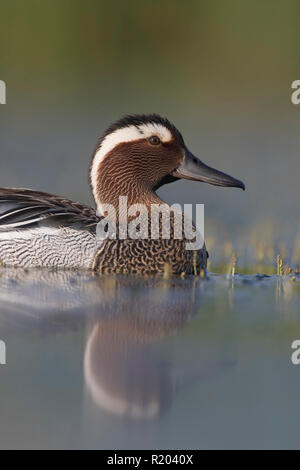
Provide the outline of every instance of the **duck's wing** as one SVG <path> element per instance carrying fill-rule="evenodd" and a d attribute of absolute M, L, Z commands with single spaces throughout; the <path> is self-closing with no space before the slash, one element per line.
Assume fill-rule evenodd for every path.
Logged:
<path fill-rule="evenodd" d="M 100 219 L 93 208 L 70 200 L 66 198 L 47 193 L 25 189 L 13 188 L 0 188 L 0 232 L 12 230 L 17 230 L 24 229 L 38 225 L 68 226 L 73 225 L 83 226 L 88 230 L 95 231 L 96 226 Z"/>

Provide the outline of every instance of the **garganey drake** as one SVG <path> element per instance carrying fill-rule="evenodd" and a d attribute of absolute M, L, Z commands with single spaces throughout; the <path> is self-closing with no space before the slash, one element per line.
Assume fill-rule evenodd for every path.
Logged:
<path fill-rule="evenodd" d="M 96 205 L 95 209 L 63 197 L 27 189 L 6 188 L 0 189 L 0 263 L 5 266 L 89 269 L 101 273 L 122 273 L 147 274 L 164 272 L 167 263 L 173 274 L 193 274 L 196 269 L 205 269 L 208 256 L 204 245 L 196 251 L 186 250 L 186 239 L 175 237 L 173 228 L 168 239 L 163 238 L 161 231 L 156 239 L 121 237 L 117 231 L 114 237 L 99 237 L 97 230 L 101 221 L 106 218 L 108 204 L 116 209 L 116 218 L 120 221 L 125 219 L 119 205 L 119 198 L 126 196 L 128 207 L 138 204 L 150 209 L 150 205 L 165 204 L 155 192 L 163 185 L 182 178 L 204 182 L 219 186 L 246 188 L 242 182 L 203 163 L 188 150 L 181 134 L 173 124 L 156 114 L 151 115 L 128 115 L 111 125 L 104 133 L 97 144 L 90 167 L 90 184 Z"/>

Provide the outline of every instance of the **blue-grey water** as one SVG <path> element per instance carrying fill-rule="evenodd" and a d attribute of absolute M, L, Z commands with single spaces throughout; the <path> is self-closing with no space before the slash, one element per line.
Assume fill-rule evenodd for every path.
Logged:
<path fill-rule="evenodd" d="M 0 2 L 0 79 L 6 81 L 7 103 L 0 106 L 0 187 L 24 187 L 58 194 L 93 205 L 88 183 L 88 168 L 96 141 L 110 123 L 124 114 L 156 112 L 168 117 L 178 127 L 191 151 L 206 163 L 246 182 L 246 192 L 187 181 L 164 186 L 159 195 L 169 203 L 205 203 L 205 235 L 212 271 L 229 262 L 233 251 L 237 256 L 237 264 L 254 273 L 265 272 L 263 264 L 275 264 L 277 254 L 293 267 L 300 265 L 299 184 L 300 162 L 299 105 L 291 104 L 292 82 L 299 78 L 299 1 L 272 2 L 272 10 L 266 2 L 231 2 L 230 9 L 224 1 L 154 2 L 80 0 L 64 1 Z M 5 341 L 7 365 L 0 365 L 0 448 L 299 448 L 299 409 L 300 367 L 291 363 L 291 343 L 300 337 L 300 277 L 236 276 L 234 280 L 211 275 L 209 280 L 175 279 L 98 278 L 82 273 L 0 270 L 0 340 Z"/>
<path fill-rule="evenodd" d="M 299 448 L 299 417 L 300 367 L 291 363 L 291 343 L 300 337 L 300 279 L 291 277 L 237 276 L 233 279 L 211 274 L 209 279 L 98 277 L 85 273 L 3 269 L 0 278 L 0 339 L 6 343 L 6 365 L 0 365 L 0 448 L 11 448 L 183 449 L 200 448 Z"/>

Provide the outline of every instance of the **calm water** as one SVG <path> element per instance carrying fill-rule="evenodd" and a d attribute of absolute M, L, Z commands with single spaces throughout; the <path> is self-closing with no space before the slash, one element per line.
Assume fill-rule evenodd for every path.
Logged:
<path fill-rule="evenodd" d="M 300 367 L 291 363 L 291 341 L 300 338 L 300 277 L 295 280 L 253 276 L 236 276 L 234 281 L 225 277 L 210 275 L 210 279 L 171 279 L 99 278 L 77 273 L 42 271 L 2 270 L 0 282 L 0 339 L 5 340 L 7 365 L 0 365 L 0 448 L 86 448 L 113 449 L 152 448 L 156 449 L 181 448 L 299 448 L 299 419 Z"/>

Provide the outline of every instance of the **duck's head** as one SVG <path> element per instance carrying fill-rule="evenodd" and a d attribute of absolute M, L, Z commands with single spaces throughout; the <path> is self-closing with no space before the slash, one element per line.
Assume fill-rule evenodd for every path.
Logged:
<path fill-rule="evenodd" d="M 93 157 L 90 169 L 90 181 L 94 197 L 99 211 L 104 203 L 115 204 L 119 196 L 127 196 L 130 203 L 142 203 L 153 202 L 153 198 L 157 189 L 164 184 L 173 182 L 181 178 L 209 183 L 216 186 L 235 187 L 245 189 L 244 183 L 220 171 L 208 166 L 190 152 L 186 146 L 182 136 L 178 129 L 166 119 L 156 114 L 149 115 L 129 115 L 122 118 L 110 126 L 100 138 Z"/>

